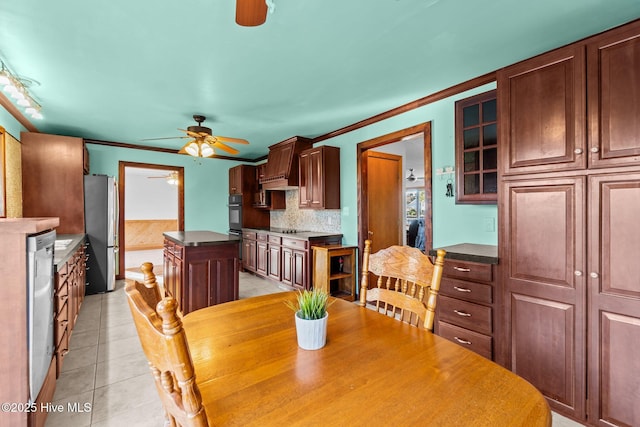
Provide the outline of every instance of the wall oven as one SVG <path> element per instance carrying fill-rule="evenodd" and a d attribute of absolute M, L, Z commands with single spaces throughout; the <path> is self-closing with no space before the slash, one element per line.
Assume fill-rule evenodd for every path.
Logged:
<path fill-rule="evenodd" d="M 229 207 L 229 230 L 241 231 L 243 225 L 242 222 L 242 195 L 230 195 L 229 198 L 228 209 Z"/>

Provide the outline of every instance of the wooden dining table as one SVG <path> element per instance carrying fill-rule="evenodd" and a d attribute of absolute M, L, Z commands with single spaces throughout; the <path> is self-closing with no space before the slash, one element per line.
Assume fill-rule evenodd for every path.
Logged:
<path fill-rule="evenodd" d="M 216 426 L 354 426 L 358 425 L 435 426 L 551 426 L 550 409 L 540 392 L 522 378 L 481 356 L 431 333 L 355 304 L 338 299 L 329 308 L 326 346 L 319 350 L 310 351 L 298 348 L 293 311 L 283 303 L 296 297 L 294 292 L 284 292 L 225 303 L 197 310 L 184 316 L 183 322 L 196 372 L 196 379 L 209 420 Z"/>

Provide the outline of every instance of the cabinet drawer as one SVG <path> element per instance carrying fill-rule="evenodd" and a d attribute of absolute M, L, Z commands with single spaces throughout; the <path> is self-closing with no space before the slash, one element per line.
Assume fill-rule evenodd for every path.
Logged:
<path fill-rule="evenodd" d="M 307 247 L 308 241 L 288 238 L 282 238 L 282 245 L 285 246 L 300 249 L 306 249 Z"/>
<path fill-rule="evenodd" d="M 256 238 L 256 240 L 262 242 L 266 242 L 268 237 L 268 235 L 267 234 L 257 233 Z"/>
<path fill-rule="evenodd" d="M 463 281 L 444 277 L 441 279 L 440 290 L 441 294 L 450 296 L 456 298 L 471 301 L 487 303 L 492 303 L 492 298 L 493 288 L 491 285 L 478 283 L 469 281 Z"/>
<path fill-rule="evenodd" d="M 68 284 L 66 281 L 56 292 L 55 302 L 56 306 L 55 309 L 57 314 L 58 313 L 59 313 L 61 309 L 67 301 L 69 296 L 68 291 Z"/>
<path fill-rule="evenodd" d="M 489 307 L 440 295 L 437 305 L 439 314 L 439 319 L 450 323 L 482 333 L 488 334 L 492 334 L 492 309 Z"/>
<path fill-rule="evenodd" d="M 440 336 L 471 350 L 489 359 L 492 359 L 492 338 L 489 336 L 481 334 L 444 322 L 438 322 L 438 333 Z"/>
<path fill-rule="evenodd" d="M 272 244 L 280 245 L 282 241 L 282 238 L 279 236 L 269 235 L 268 238 L 268 242 Z"/>
<path fill-rule="evenodd" d="M 487 282 L 493 282 L 492 269 L 492 264 L 486 264 L 454 260 L 446 260 L 444 264 L 443 275 L 447 277 L 458 278 L 468 280 L 473 280 Z"/>
<path fill-rule="evenodd" d="M 243 235 L 243 239 L 256 240 L 256 232 L 243 232 L 242 237 Z"/>
<path fill-rule="evenodd" d="M 67 332 L 68 326 L 68 305 L 64 305 L 58 312 L 55 316 L 54 328 L 54 332 L 56 348 L 62 346 L 66 348 L 66 343 L 60 342 Z"/>

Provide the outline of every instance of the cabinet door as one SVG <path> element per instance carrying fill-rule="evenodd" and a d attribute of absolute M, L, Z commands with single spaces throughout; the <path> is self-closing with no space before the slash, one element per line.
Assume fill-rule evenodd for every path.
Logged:
<path fill-rule="evenodd" d="M 256 271 L 256 240 L 251 240 L 245 239 L 243 242 L 243 252 L 242 256 L 243 260 L 242 259 L 244 269 L 254 272 Z"/>
<path fill-rule="evenodd" d="M 257 242 L 256 270 L 256 273 L 267 277 L 268 267 L 268 244 L 265 242 Z"/>
<path fill-rule="evenodd" d="M 300 154 L 299 163 L 299 208 L 306 208 L 310 207 L 311 179 L 309 172 L 310 170 L 310 163 L 311 151 L 307 150 Z"/>
<path fill-rule="evenodd" d="M 616 165 L 640 164 L 640 91 L 640 23 L 636 22 L 632 25 L 597 36 L 587 49 L 588 81 L 589 144 L 590 167 L 604 167 Z"/>
<path fill-rule="evenodd" d="M 242 166 L 237 166 L 229 169 L 229 194 L 231 195 L 242 194 L 242 187 L 241 189 L 242 181 Z"/>
<path fill-rule="evenodd" d="M 309 192 L 308 196 L 309 202 L 309 206 L 313 208 L 324 208 L 324 178 L 325 180 L 323 164 L 323 152 L 320 148 L 319 150 L 314 150 L 309 153 L 309 163 L 308 167 L 309 185 Z"/>
<path fill-rule="evenodd" d="M 640 385 L 640 334 L 640 233 L 638 222 L 640 215 L 640 173 L 590 176 L 589 277 L 589 349 L 588 366 L 590 414 L 591 422 L 601 425 L 640 425 L 640 412 L 638 408 Z"/>
<path fill-rule="evenodd" d="M 307 252 L 305 251 L 294 250 L 292 253 L 292 271 L 293 269 L 292 278 L 292 286 L 297 288 L 304 289 L 308 288 L 307 277 Z"/>
<path fill-rule="evenodd" d="M 281 279 L 281 252 L 282 248 L 278 245 L 269 244 L 268 253 L 268 276 L 278 281 L 282 280 Z"/>
<path fill-rule="evenodd" d="M 285 284 L 292 286 L 294 277 L 293 264 L 293 250 L 290 248 L 282 247 L 282 256 L 281 281 Z"/>
<path fill-rule="evenodd" d="M 585 231 L 584 194 L 584 177 L 539 180 L 505 181 L 503 196 L 503 233 L 500 258 L 506 260 L 503 268 L 505 292 L 506 365 L 537 387 L 550 401 L 551 407 L 581 419 L 585 418 L 585 309 L 586 305 L 584 237 Z"/>
<path fill-rule="evenodd" d="M 585 108 L 585 58 L 583 45 L 574 45 L 548 53 L 503 69 L 498 74 L 498 100 L 501 148 L 499 153 L 504 174 L 582 169 L 586 167 L 584 124 Z"/>

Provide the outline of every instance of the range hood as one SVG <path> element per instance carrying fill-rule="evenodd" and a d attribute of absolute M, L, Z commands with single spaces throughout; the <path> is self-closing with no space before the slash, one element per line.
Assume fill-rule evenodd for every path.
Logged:
<path fill-rule="evenodd" d="M 313 146 L 310 139 L 298 136 L 295 136 L 291 138 L 270 146 L 266 165 L 264 175 L 259 181 L 263 189 L 268 190 L 284 190 L 297 189 L 299 181 L 299 153 Z"/>

